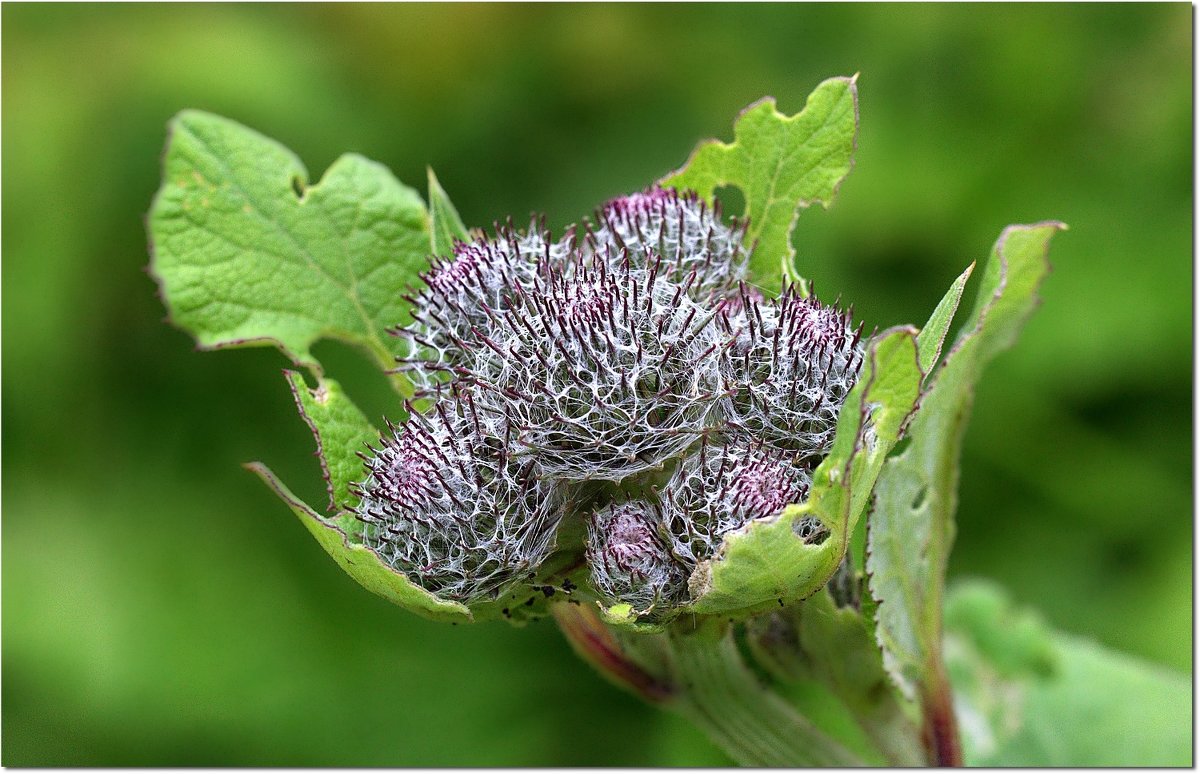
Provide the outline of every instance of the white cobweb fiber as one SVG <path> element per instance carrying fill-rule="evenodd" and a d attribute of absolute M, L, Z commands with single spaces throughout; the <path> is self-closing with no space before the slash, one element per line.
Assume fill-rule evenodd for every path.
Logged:
<path fill-rule="evenodd" d="M 788 286 L 770 300 L 747 284 L 746 222 L 729 222 L 696 194 L 655 187 L 611 200 L 579 231 L 573 226 L 557 239 L 536 219 L 525 231 L 497 225 L 494 238 L 459 244 L 421 276 L 423 287 L 405 297 L 412 305 L 412 321 L 390 332 L 405 342 L 398 369 L 409 377 L 424 409 L 387 434 L 366 459 L 366 479 L 356 488 L 363 543 L 413 582 L 437 595 L 469 604 L 494 599 L 534 577 L 555 546 L 555 533 L 565 514 L 589 512 L 584 550 L 596 594 L 610 602 L 628 602 L 639 615 L 663 616 L 689 601 L 688 578 L 698 563 L 714 558 L 727 534 L 807 498 L 812 471 L 832 446 L 838 414 L 860 371 L 864 351 L 849 314 Z M 817 544 L 830 535 L 827 526 L 811 516 L 793 525 L 800 539 Z M 581 491 L 605 493 L 576 500 Z"/>
<path fill-rule="evenodd" d="M 537 223 L 532 223 L 527 231 L 518 231 L 510 225 L 498 226 L 495 239 L 455 244 L 452 257 L 434 258 L 430 269 L 420 276 L 425 286 L 414 295 L 405 296 L 412 305 L 412 322 L 390 332 L 406 343 L 406 356 L 401 358 L 400 370 L 406 372 L 419 388 L 430 389 L 453 379 L 453 369 L 473 346 L 474 331 L 490 333 L 507 310 L 515 288 L 531 285 L 539 264 L 553 264 L 565 261 L 575 242 L 573 230 L 557 241 Z"/>
<path fill-rule="evenodd" d="M 735 222 L 731 225 L 724 223 L 718 205 L 709 205 L 694 193 L 654 187 L 611 200 L 597 212 L 595 224 L 585 233 L 582 248 L 616 260 L 625 252 L 635 273 L 653 270 L 670 281 L 688 285 L 688 295 L 701 302 L 714 301 L 734 287 L 747 276 L 746 256 L 743 246 L 747 224 Z"/>
<path fill-rule="evenodd" d="M 735 314 L 721 316 L 720 328 L 734 332 L 738 338 L 725 361 L 725 380 L 734 386 L 731 395 L 723 405 L 728 422 L 746 434 L 780 448 L 799 453 L 803 459 L 815 462 L 829 453 L 835 435 L 838 414 L 861 369 L 863 353 L 859 330 L 851 328 L 851 314 L 820 303 L 815 296 L 802 296 L 795 286 L 786 287 L 778 298 L 762 301 L 749 296 L 744 288 Z"/>
<path fill-rule="evenodd" d="M 540 269 L 529 288 L 517 288 L 510 308 L 489 336 L 477 335 L 472 355 L 464 360 L 461 377 L 487 391 L 487 407 L 511 423 L 523 456 L 534 461 L 539 475 L 551 479 L 620 481 L 680 455 L 709 426 L 716 404 L 728 393 L 721 381 L 720 357 L 733 339 L 721 335 L 714 322 L 715 314 L 688 298 L 683 287 L 666 279 L 632 271 L 627 263 L 613 268 L 601 260 L 580 260 L 571 265 L 569 274 L 549 264 Z"/>

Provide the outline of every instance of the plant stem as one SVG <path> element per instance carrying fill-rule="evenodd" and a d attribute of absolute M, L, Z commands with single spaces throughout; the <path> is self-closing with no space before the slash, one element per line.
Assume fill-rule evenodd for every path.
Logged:
<path fill-rule="evenodd" d="M 770 767 L 860 766 L 865 762 L 828 736 L 774 692 L 763 686 L 743 661 L 734 641 L 731 627 L 720 621 L 701 621 L 695 631 L 673 631 L 669 636 L 674 670 L 681 689 L 671 704 L 672 708 L 701 728 L 740 765 Z"/>
<path fill-rule="evenodd" d="M 894 696 L 889 695 L 874 706 L 852 708 L 859 725 L 892 766 L 914 767 L 927 765 L 926 752 L 923 748 L 914 722 L 906 715 Z"/>
<path fill-rule="evenodd" d="M 649 671 L 629 656 L 611 630 L 603 623 L 595 610 L 586 604 L 578 605 L 566 602 L 551 604 L 551 611 L 562 632 L 577 654 L 613 683 L 633 693 L 651 704 L 658 704 L 667 700 L 675 691 L 674 686 Z"/>
<path fill-rule="evenodd" d="M 552 606 L 554 617 L 573 648 L 609 680 L 653 704 L 675 711 L 701 729 L 739 765 L 767 767 L 862 766 L 864 761 L 823 732 L 775 692 L 763 685 L 742 659 L 733 638 L 732 627 L 716 619 L 697 619 L 663 634 L 619 632 L 606 626 L 591 606 L 560 603 Z"/>
<path fill-rule="evenodd" d="M 930 679 L 923 704 L 925 720 L 924 737 L 927 753 L 932 765 L 940 767 L 962 767 L 964 763 L 950 685 L 944 670 L 943 663 L 939 657 L 930 671 Z"/>

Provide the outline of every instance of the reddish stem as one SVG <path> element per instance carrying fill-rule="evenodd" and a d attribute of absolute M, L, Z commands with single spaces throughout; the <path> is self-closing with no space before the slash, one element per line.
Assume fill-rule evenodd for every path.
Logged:
<path fill-rule="evenodd" d="M 937 767 L 960 767 L 964 765 L 962 751 L 949 683 L 939 669 L 924 699 L 925 718 L 924 731 L 924 740 L 930 764 Z"/>
<path fill-rule="evenodd" d="M 675 694 L 675 687 L 651 674 L 629 658 L 594 609 L 588 606 L 565 601 L 551 605 L 552 614 L 568 641 L 576 652 L 610 680 L 651 703 L 661 703 Z"/>

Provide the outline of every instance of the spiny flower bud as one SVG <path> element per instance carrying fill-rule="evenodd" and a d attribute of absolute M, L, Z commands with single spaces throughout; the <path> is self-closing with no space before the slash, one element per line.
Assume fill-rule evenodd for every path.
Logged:
<path fill-rule="evenodd" d="M 718 203 L 710 207 L 695 193 L 653 187 L 645 191 L 616 198 L 605 204 L 596 215 L 596 226 L 585 235 L 584 245 L 614 261 L 624 250 L 635 271 L 649 271 L 654 260 L 662 262 L 660 273 L 673 282 L 688 282 L 690 297 L 702 301 L 715 299 L 737 285 L 746 275 L 746 256 L 742 247 L 746 229 L 746 223 L 723 224 Z"/>
<path fill-rule="evenodd" d="M 684 287 L 650 274 L 636 274 L 626 262 L 614 269 L 603 262 L 579 260 L 566 275 L 553 266 L 543 265 L 529 290 L 520 287 L 492 336 L 474 330 L 474 350 L 459 370 L 462 378 L 488 390 L 489 409 L 505 416 L 517 432 L 517 438 L 544 477 L 573 480 L 599 479 L 617 481 L 660 465 L 689 447 L 705 429 L 716 406 L 725 393 L 720 384 L 721 348 L 732 343 L 732 338 L 719 339 L 714 323 L 715 311 L 706 310 L 688 298 Z"/>
<path fill-rule="evenodd" d="M 639 614 L 655 608 L 669 608 L 678 604 L 686 594 L 688 572 L 671 555 L 661 533 L 661 515 L 657 506 L 641 499 L 611 505 L 593 514 L 589 526 L 586 552 L 594 588 L 611 603 L 627 603 Z"/>
<path fill-rule="evenodd" d="M 714 556 L 725 535 L 755 519 L 773 516 L 790 504 L 801 502 L 807 495 L 811 480 L 809 473 L 799 464 L 795 454 L 772 449 L 759 442 L 733 440 L 711 446 L 705 438 L 698 450 L 684 461 L 669 480 L 661 495 L 663 522 L 671 540 L 671 551 L 691 566 Z"/>
<path fill-rule="evenodd" d="M 734 319 L 724 318 L 720 327 L 738 330 L 738 340 L 731 349 L 726 377 L 735 387 L 732 397 L 726 404 L 729 422 L 750 436 L 763 439 L 777 447 L 799 453 L 805 462 L 814 464 L 827 454 L 832 444 L 839 410 L 857 380 L 862 363 L 861 328 L 851 329 L 851 314 L 821 303 L 813 296 L 802 296 L 795 286 L 786 287 L 780 297 L 764 302 L 757 301 L 743 288 L 742 309 Z"/>
<path fill-rule="evenodd" d="M 381 447 L 370 457 L 364 456 L 368 477 L 354 492 L 361 498 L 356 514 L 364 524 L 363 543 L 392 567 L 418 585 L 443 598 L 468 603 L 494 598 L 513 584 L 530 578 L 551 550 L 560 515 L 552 489 L 532 476 L 530 463 L 520 463 L 508 453 L 508 441 L 482 422 L 469 392 L 457 389 L 441 398 L 425 416 L 410 409 L 410 418 L 401 428 L 389 424 L 390 436 L 381 437 Z"/>
<path fill-rule="evenodd" d="M 418 293 L 404 296 L 412 305 L 412 323 L 389 332 L 409 342 L 409 358 L 401 358 L 401 369 L 411 374 L 420 386 L 429 389 L 448 380 L 452 367 L 471 346 L 465 343 L 474 330 L 491 331 L 497 323 L 497 317 L 506 310 L 517 287 L 530 285 L 540 262 L 558 263 L 564 261 L 574 239 L 573 233 L 555 243 L 547 230 L 534 221 L 527 232 L 516 231 L 510 224 L 496 226 L 496 239 L 455 244 L 451 258 L 434 258 L 431 268 L 420 276 L 426 286 Z"/>

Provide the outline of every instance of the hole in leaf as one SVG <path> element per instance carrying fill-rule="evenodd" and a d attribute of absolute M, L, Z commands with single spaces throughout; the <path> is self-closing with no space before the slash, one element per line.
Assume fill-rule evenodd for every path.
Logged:
<path fill-rule="evenodd" d="M 793 532 L 805 543 L 811 545 L 820 545 L 826 541 L 831 533 L 821 520 L 812 516 L 807 516 L 793 523 Z"/>
<path fill-rule="evenodd" d="M 301 200 L 304 198 L 306 191 L 306 187 L 304 181 L 298 176 L 293 176 L 291 182 L 293 191 L 297 198 Z"/>
<path fill-rule="evenodd" d="M 917 493 L 912 502 L 911 505 L 912 510 L 916 511 L 921 509 L 925 503 L 928 490 L 928 486 L 922 486 Z"/>
<path fill-rule="evenodd" d="M 714 196 L 719 203 L 724 220 L 728 220 L 731 216 L 741 218 L 746 214 L 746 204 L 744 195 L 740 188 L 732 185 L 725 185 L 714 190 Z"/>

